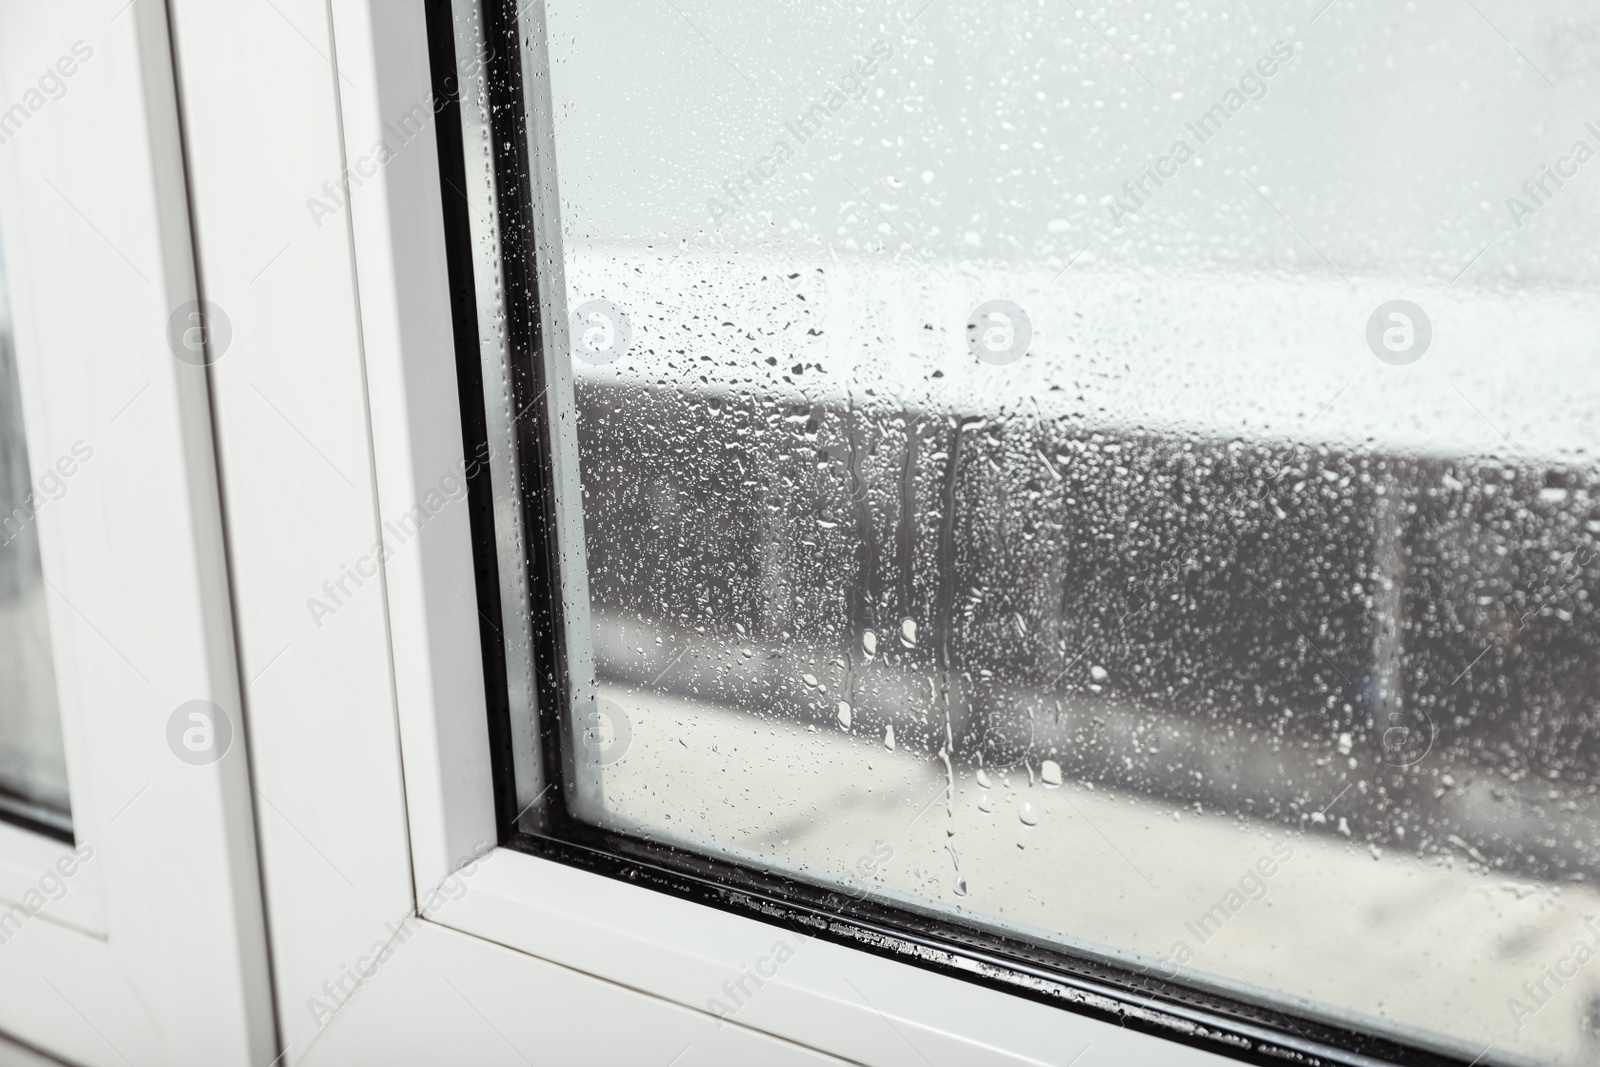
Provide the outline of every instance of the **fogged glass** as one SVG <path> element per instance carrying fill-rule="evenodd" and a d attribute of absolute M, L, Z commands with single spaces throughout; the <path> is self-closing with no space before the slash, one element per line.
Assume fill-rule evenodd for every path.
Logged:
<path fill-rule="evenodd" d="M 1589 4 L 1150 4 L 940 0 L 856 6 L 551 0 L 548 37 L 599 716 L 579 710 L 580 813 L 593 821 L 1120 960 L 1135 968 L 1493 1062 L 1593 1063 L 1600 1054 L 1600 613 L 1600 476 L 1594 446 L 1600 432 L 1600 111 L 1600 18 Z"/>
<path fill-rule="evenodd" d="M 67 782 L 37 528 L 38 510 L 48 506 L 61 479 L 50 476 L 37 486 L 30 475 L 12 333 L 5 260 L 0 249 L 0 811 L 61 831 L 71 828 Z"/>

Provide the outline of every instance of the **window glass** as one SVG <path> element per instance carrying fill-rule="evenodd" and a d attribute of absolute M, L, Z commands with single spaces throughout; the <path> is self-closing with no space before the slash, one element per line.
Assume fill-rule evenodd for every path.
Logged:
<path fill-rule="evenodd" d="M 37 516 L 59 493 L 60 479 L 50 474 L 37 481 L 30 472 L 12 331 L 4 253 L 0 248 L 0 812 L 62 833 L 70 828 L 66 772 L 39 548 Z"/>
<path fill-rule="evenodd" d="M 1600 67 L 1600 16 L 1580 2 L 1143 4 L 949 0 L 850 5 L 548 3 L 552 103 L 584 527 L 594 696 L 580 683 L 573 730 L 585 775 L 576 810 L 593 823 L 737 858 L 1351 1026 L 1493 1062 L 1591 1063 L 1600 1053 L 1599 559 L 1600 305 L 1600 128 L 1589 104 Z"/>

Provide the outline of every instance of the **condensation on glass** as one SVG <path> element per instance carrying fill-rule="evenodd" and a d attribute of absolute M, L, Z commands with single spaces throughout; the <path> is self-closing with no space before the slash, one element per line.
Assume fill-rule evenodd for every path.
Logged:
<path fill-rule="evenodd" d="M 70 830 L 70 808 L 37 524 L 38 513 L 60 490 L 61 480 L 52 473 L 37 483 L 30 472 L 12 330 L 4 252 L 0 247 L 0 811 L 61 832 Z"/>
<path fill-rule="evenodd" d="M 548 73 L 569 339 L 555 370 L 571 378 L 586 567 L 572 611 L 594 675 L 576 679 L 577 811 L 595 823 L 789 872 L 1488 1062 L 1592 1063 L 1600 1054 L 1600 612 L 1600 352 L 1600 113 L 1586 111 L 1600 75 L 1600 15 L 1581 3 L 1473 4 L 1057 4 L 956 0 L 851 6 L 550 0 Z"/>

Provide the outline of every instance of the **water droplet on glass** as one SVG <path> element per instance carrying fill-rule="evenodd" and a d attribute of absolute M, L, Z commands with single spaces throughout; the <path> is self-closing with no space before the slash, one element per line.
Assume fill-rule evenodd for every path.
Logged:
<path fill-rule="evenodd" d="M 849 703 L 845 701 L 839 701 L 837 714 L 839 723 L 846 729 L 850 729 L 852 722 L 852 709 Z"/>
<path fill-rule="evenodd" d="M 957 874 L 954 880 L 954 892 L 959 896 L 966 896 L 968 892 L 968 888 L 966 880 L 963 875 Z"/>
<path fill-rule="evenodd" d="M 1090 675 L 1093 680 L 1097 682 L 1103 682 L 1109 677 L 1108 672 L 1104 667 L 1097 665 L 1090 666 Z"/>
<path fill-rule="evenodd" d="M 894 732 L 892 724 L 888 724 L 885 729 L 884 746 L 892 752 L 895 748 L 895 741 Z"/>
<path fill-rule="evenodd" d="M 1062 783 L 1062 774 L 1059 764 L 1052 760 L 1046 760 L 1041 763 L 1040 776 L 1045 785 L 1058 788 Z"/>
<path fill-rule="evenodd" d="M 992 812 L 994 807 L 992 799 L 986 794 L 979 796 L 978 805 L 980 811 L 987 813 Z"/>
<path fill-rule="evenodd" d="M 820 682 L 815 675 L 805 672 L 802 676 L 802 680 L 809 688 L 817 688 Z"/>
<path fill-rule="evenodd" d="M 864 650 L 867 655 L 875 655 L 877 643 L 875 633 L 869 630 L 863 633 L 862 638 L 862 645 Z"/>
<path fill-rule="evenodd" d="M 1019 819 L 1025 826 L 1033 826 L 1037 824 L 1039 816 L 1037 810 L 1033 804 L 1025 801 L 1021 805 L 1018 810 Z"/>
<path fill-rule="evenodd" d="M 976 780 L 979 786 L 984 789 L 992 788 L 992 782 L 985 770 L 980 768 L 976 773 Z"/>
<path fill-rule="evenodd" d="M 907 618 L 902 621 L 901 626 L 901 639 L 903 644 L 907 647 L 914 647 L 917 642 L 917 625 L 914 619 Z"/>

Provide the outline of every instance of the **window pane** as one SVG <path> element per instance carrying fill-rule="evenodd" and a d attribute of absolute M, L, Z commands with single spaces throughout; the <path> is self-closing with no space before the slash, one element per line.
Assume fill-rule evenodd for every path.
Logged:
<path fill-rule="evenodd" d="M 1428 0 L 1401 10 L 1351 4 L 1085 5 L 956 0 L 888 6 L 562 3 L 549 3 L 553 106 L 587 558 L 597 717 L 579 693 L 577 811 L 592 822 L 854 888 L 1352 1026 L 1483 1058 L 1588 1064 L 1600 1051 L 1600 819 L 1597 703 L 1600 363 L 1595 359 L 1599 132 L 1584 112 L 1600 58 L 1600 16 L 1556 0 L 1489 8 Z"/>
<path fill-rule="evenodd" d="M 70 827 L 67 781 L 37 531 L 37 512 L 50 503 L 51 493 L 31 479 L 12 332 L 5 259 L 0 248 L 0 811 L 62 832 Z"/>

